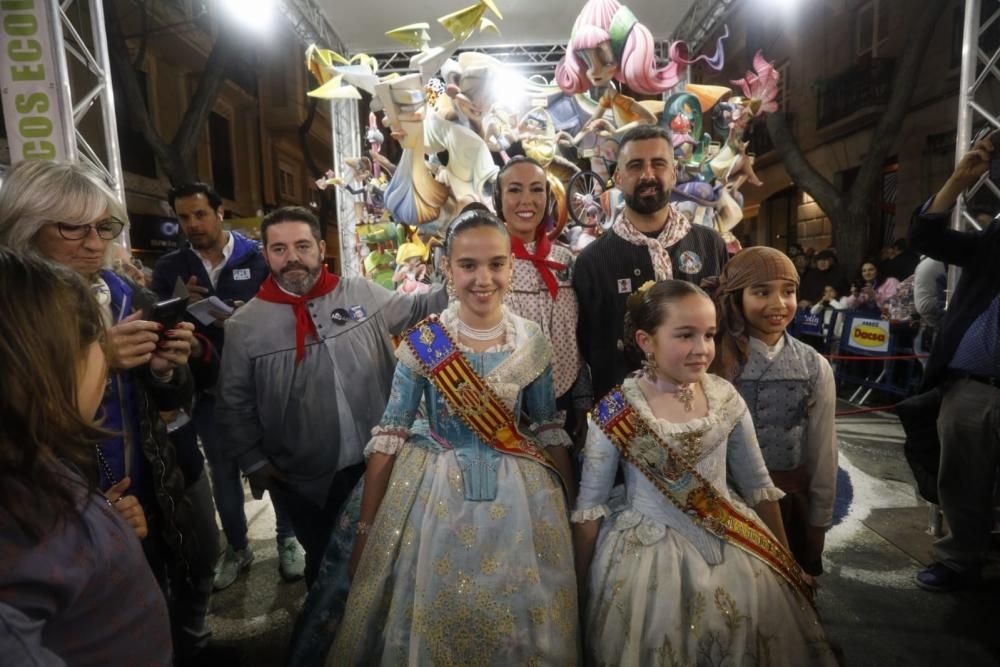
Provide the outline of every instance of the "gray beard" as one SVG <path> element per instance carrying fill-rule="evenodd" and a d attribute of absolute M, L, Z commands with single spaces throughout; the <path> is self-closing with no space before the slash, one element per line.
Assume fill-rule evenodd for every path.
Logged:
<path fill-rule="evenodd" d="M 316 267 L 307 274 L 304 279 L 297 281 L 289 279 L 281 274 L 272 272 L 272 275 L 274 279 L 282 289 L 298 296 L 302 296 L 308 293 L 317 282 L 321 272 L 321 267 Z"/>

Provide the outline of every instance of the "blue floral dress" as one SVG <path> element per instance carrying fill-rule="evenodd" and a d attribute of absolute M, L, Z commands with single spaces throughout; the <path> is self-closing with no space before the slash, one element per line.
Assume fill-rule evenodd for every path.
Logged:
<path fill-rule="evenodd" d="M 389 404 L 366 450 L 397 456 L 390 482 L 370 532 L 328 662 L 338 666 L 359 664 L 572 665 L 579 664 L 578 611 L 568 510 L 557 476 L 535 461 L 502 454 L 484 444 L 449 408 L 407 346 L 401 345 Z M 526 415 L 531 424 L 521 429 L 541 447 L 570 445 L 557 417 L 552 383 L 551 346 L 535 323 L 505 312 L 507 331 L 504 345 L 479 354 L 462 350 L 471 365 L 516 415 Z M 441 322 L 454 336 L 457 314 L 452 309 L 442 314 Z"/>

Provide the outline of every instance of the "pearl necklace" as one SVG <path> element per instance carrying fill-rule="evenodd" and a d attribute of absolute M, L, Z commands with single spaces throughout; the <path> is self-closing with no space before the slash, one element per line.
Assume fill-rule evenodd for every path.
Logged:
<path fill-rule="evenodd" d="M 505 317 L 501 319 L 497 325 L 487 330 L 483 330 L 472 328 L 460 319 L 458 319 L 457 326 L 460 335 L 472 340 L 483 342 L 495 340 L 500 337 L 505 333 L 506 325 Z"/>

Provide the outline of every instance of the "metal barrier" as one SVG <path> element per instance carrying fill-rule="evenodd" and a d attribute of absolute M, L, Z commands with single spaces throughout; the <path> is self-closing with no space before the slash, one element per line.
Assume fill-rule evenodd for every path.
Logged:
<path fill-rule="evenodd" d="M 914 353 L 912 342 L 916 331 L 907 323 L 882 320 L 877 313 L 852 310 L 837 310 L 832 308 L 815 315 L 807 310 L 800 310 L 793 323 L 790 333 L 804 342 L 810 343 L 831 361 L 838 386 L 856 387 L 848 400 L 855 405 L 864 405 L 875 390 L 898 396 L 907 396 L 916 388 L 920 377 L 920 366 L 917 360 L 922 356 Z"/>

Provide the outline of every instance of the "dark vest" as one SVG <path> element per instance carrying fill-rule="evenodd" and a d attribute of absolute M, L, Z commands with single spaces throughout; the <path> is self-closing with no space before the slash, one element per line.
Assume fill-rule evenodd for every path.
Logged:
<path fill-rule="evenodd" d="M 808 420 L 808 411 L 814 383 L 819 373 L 819 360 L 816 351 L 786 334 L 783 350 L 770 362 L 764 355 L 751 349 L 751 355 L 734 384 L 746 402 L 751 413 L 764 459 L 769 471 L 783 471 L 795 469 L 803 463 L 802 454 Z"/>

